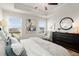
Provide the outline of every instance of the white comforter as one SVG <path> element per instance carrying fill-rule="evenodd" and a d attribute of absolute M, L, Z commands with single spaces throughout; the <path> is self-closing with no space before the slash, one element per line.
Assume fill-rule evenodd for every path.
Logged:
<path fill-rule="evenodd" d="M 68 51 L 64 48 L 56 44 L 50 42 L 37 37 L 32 37 L 28 39 L 21 40 L 21 43 L 25 49 L 28 56 L 68 56 L 69 55 Z"/>

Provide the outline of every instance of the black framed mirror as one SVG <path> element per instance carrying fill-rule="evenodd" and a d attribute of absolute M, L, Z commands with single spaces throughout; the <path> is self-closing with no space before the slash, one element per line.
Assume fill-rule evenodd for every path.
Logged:
<path fill-rule="evenodd" d="M 72 28 L 73 27 L 72 23 L 75 21 L 70 17 L 65 17 L 61 19 L 60 24 L 60 28 L 64 30 L 68 30 Z"/>

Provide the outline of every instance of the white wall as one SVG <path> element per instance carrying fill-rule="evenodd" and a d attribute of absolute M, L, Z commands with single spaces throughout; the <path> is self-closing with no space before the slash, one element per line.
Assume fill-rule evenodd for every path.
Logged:
<path fill-rule="evenodd" d="M 3 18 L 3 12 L 1 8 L 0 11 L 0 22 Z"/>
<path fill-rule="evenodd" d="M 79 22 L 79 4 L 64 4 L 64 5 L 54 10 L 50 16 L 48 20 L 48 30 L 53 31 L 58 31 L 59 26 L 60 28 L 59 24 L 60 20 L 65 17 L 71 17 L 76 23 L 76 21 Z M 69 30 L 61 30 L 59 31 L 66 32 L 74 32 L 74 28 L 73 28 Z M 55 25 L 55 30 L 54 27 L 54 23 Z M 52 27 L 52 28 L 49 27 L 53 26 Z"/>
<path fill-rule="evenodd" d="M 24 39 L 30 36 L 39 36 L 39 35 L 36 30 L 36 32 L 30 32 L 26 31 L 26 20 L 31 19 L 32 19 L 33 23 L 36 25 L 37 31 L 38 29 L 38 25 L 37 25 L 38 21 L 42 19 L 45 20 L 44 18 L 33 15 L 29 14 L 24 14 L 15 12 L 4 10 L 3 13 L 4 19 L 6 19 L 8 23 L 8 17 L 11 16 L 17 16 L 21 18 L 22 18 L 22 30 L 21 28 L 22 34 L 21 32 L 22 39 Z"/>

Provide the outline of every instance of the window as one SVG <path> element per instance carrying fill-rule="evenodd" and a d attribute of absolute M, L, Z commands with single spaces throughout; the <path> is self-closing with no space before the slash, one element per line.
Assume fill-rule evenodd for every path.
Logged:
<path fill-rule="evenodd" d="M 10 16 L 9 19 L 9 28 L 21 28 L 21 22 L 22 22 L 20 17 L 12 16 Z"/>
<path fill-rule="evenodd" d="M 40 33 L 44 33 L 45 31 L 46 25 L 46 21 L 44 20 L 39 20 L 38 24 L 39 30 Z"/>
<path fill-rule="evenodd" d="M 8 23 L 9 33 L 13 34 L 11 35 L 17 38 L 19 38 L 21 36 L 21 32 L 22 20 L 20 17 L 14 16 L 10 16 L 8 19 Z"/>

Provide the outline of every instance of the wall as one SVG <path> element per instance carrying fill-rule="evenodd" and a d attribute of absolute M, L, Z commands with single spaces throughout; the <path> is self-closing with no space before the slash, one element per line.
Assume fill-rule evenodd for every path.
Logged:
<path fill-rule="evenodd" d="M 50 16 L 48 20 L 48 30 L 51 31 L 59 31 L 58 28 L 60 27 L 59 24 L 60 20 L 65 17 L 70 17 L 74 20 L 75 24 L 76 22 L 79 23 L 79 4 L 74 4 L 76 3 L 72 4 L 64 4 L 64 5 L 60 7 L 55 9 Z M 72 29 L 68 30 L 59 30 L 62 32 L 75 32 L 74 27 Z M 52 27 L 51 28 L 51 26 L 52 26 Z"/>
<path fill-rule="evenodd" d="M 2 25 L 2 21 L 1 23 L 3 17 L 2 14 L 2 9 L 0 9 L 0 26 Z"/>
<path fill-rule="evenodd" d="M 38 32 L 37 34 L 38 30 L 38 24 L 37 26 L 38 21 L 42 19 L 45 20 L 44 18 L 36 16 L 37 15 L 25 14 L 19 13 L 10 11 L 4 10 L 3 13 L 4 19 L 7 20 L 7 24 L 8 22 L 8 17 L 11 16 L 17 16 L 21 18 L 22 18 L 22 27 L 21 32 L 22 30 L 21 34 L 21 38 L 24 39 L 28 38 L 30 36 L 39 36 Z M 32 19 L 32 20 L 36 26 L 37 30 L 36 32 L 30 32 L 26 31 L 26 20 L 29 20 L 27 19 Z M 7 31 L 8 33 L 8 29 L 7 27 Z"/>
<path fill-rule="evenodd" d="M 1 8 L 0 11 L 0 22 L 3 18 L 3 16 L 2 12 L 3 12 Z"/>
<path fill-rule="evenodd" d="M 44 35 L 40 35 L 38 32 L 38 21 L 41 20 L 46 20 L 43 18 L 32 15 L 25 15 L 27 16 L 23 16 L 22 27 L 22 38 L 24 39 L 30 37 L 35 37 L 33 36 L 37 37 L 40 36 L 40 37 Z M 35 25 L 36 27 L 36 31 L 31 32 L 27 31 L 26 25 L 26 21 L 29 19 L 31 19 Z"/>

